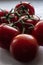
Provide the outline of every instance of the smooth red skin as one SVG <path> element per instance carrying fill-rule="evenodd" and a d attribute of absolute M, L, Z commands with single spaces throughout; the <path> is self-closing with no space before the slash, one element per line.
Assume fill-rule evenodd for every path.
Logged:
<path fill-rule="evenodd" d="M 10 46 L 10 51 L 13 57 L 17 60 L 23 62 L 27 62 L 31 61 L 35 58 L 37 50 L 38 44 L 37 46 L 37 41 L 36 40 L 33 36 L 25 34 L 21 34 L 19 35 L 18 35 L 15 37 L 13 39 Z"/>
<path fill-rule="evenodd" d="M 19 18 L 18 17 L 17 15 L 12 15 L 10 16 L 15 16 L 9 20 L 14 23 L 15 22 L 17 22 Z"/>
<path fill-rule="evenodd" d="M 39 21 L 35 26 L 33 31 L 32 34 L 37 40 L 39 45 L 43 46 L 43 21 Z"/>
<path fill-rule="evenodd" d="M 10 42 L 13 40 L 11 39 L 20 33 L 17 29 L 16 29 L 7 25 L 2 25 L 4 24 L 0 25 L 0 35 L 1 47 L 9 50 Z"/>
<path fill-rule="evenodd" d="M 15 9 L 21 6 L 22 5 L 26 7 L 28 10 L 29 8 L 29 13 L 30 15 L 34 15 L 35 14 L 35 10 L 33 6 L 29 3 L 23 2 L 25 3 L 19 4 L 17 4 L 15 8 Z"/>
<path fill-rule="evenodd" d="M 0 17 L 5 16 L 3 15 L 8 14 L 8 11 L 2 12 L 4 11 L 0 11 Z"/>
<path fill-rule="evenodd" d="M 5 23 L 9 24 L 9 23 L 6 19 L 2 18 L 4 19 L 0 19 L 0 24 Z"/>
<path fill-rule="evenodd" d="M 17 26 L 21 34 L 22 32 L 22 25 L 19 21 L 17 24 L 14 25 Z"/>
<path fill-rule="evenodd" d="M 0 17 L 4 16 L 4 14 L 1 10 L 0 13 Z"/>

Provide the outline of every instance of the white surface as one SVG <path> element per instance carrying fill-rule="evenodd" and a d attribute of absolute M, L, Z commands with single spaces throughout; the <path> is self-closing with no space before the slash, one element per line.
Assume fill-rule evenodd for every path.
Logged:
<path fill-rule="evenodd" d="M 23 64 L 24 63 L 21 63 L 15 60 L 11 57 L 10 53 L 9 53 L 5 50 L 1 48 L 0 49 L 0 65 L 43 65 L 43 47 L 39 47 L 38 52 L 36 57 L 32 62 Z M 37 15 L 42 18 L 40 19 L 43 19 L 43 1 L 31 1 L 33 0 L 29 1 L 35 8 L 36 15 Z M 18 2 L 19 4 L 19 1 L 0 1 L 0 8 L 10 10 L 12 7 L 13 9 Z"/>
<path fill-rule="evenodd" d="M 35 58 L 32 62 L 28 63 L 21 63 L 19 62 L 14 59 L 13 58 L 10 54 L 10 53 L 5 50 L 1 48 L 0 49 L 0 65 L 43 65 L 43 47 L 40 46 L 38 50 L 38 52 Z"/>

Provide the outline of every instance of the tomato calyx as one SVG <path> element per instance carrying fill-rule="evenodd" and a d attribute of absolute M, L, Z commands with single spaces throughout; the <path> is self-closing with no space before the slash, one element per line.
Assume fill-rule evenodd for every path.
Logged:
<path fill-rule="evenodd" d="M 24 6 L 22 2 L 20 2 L 20 6 L 17 8 L 15 8 L 14 12 L 19 16 L 28 15 L 30 18 L 29 14 L 30 15 L 28 11 L 30 10 L 28 9 Z"/>
<path fill-rule="evenodd" d="M 26 14 L 26 15 L 29 15 L 28 10 L 26 7 L 21 4 L 21 6 L 15 9 L 15 11 L 14 11 L 15 13 L 18 14 L 18 16 L 23 16 L 23 14 L 25 15 Z M 23 12 L 23 11 L 25 11 Z M 19 12 L 18 12 L 19 11 Z M 25 12 L 25 13 L 24 13 Z M 23 14 L 22 13 L 23 13 Z"/>
<path fill-rule="evenodd" d="M 30 3 L 24 2 L 21 1 L 19 4 L 17 4 L 14 10 L 15 11 L 16 10 L 21 14 L 23 15 L 26 14 L 25 10 L 29 12 L 28 13 L 31 15 L 34 15 L 35 13 L 35 9 L 34 8 Z"/>

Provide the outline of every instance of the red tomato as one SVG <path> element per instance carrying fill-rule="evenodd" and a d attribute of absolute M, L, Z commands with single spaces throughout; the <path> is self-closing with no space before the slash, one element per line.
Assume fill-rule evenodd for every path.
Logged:
<path fill-rule="evenodd" d="M 15 10 L 17 9 L 18 12 L 20 13 L 20 10 L 22 10 L 22 14 L 24 14 L 25 12 L 24 10 L 22 10 L 23 5 L 30 15 L 34 15 L 35 13 L 34 7 L 30 3 L 27 3 L 27 2 L 21 3 L 16 5 Z M 19 8 L 19 9 L 18 8 Z M 21 8 L 21 9 L 20 9 Z"/>
<path fill-rule="evenodd" d="M 34 15 L 31 16 L 31 18 L 28 18 L 28 15 L 22 16 L 19 18 L 19 22 L 15 24 L 17 26 L 19 27 L 20 31 L 22 32 L 23 28 L 22 26 L 24 26 L 25 27 L 25 30 L 24 33 L 31 34 L 32 33 L 33 27 L 34 25 L 36 25 L 36 23 L 38 23 L 40 19 L 38 16 Z M 21 22 L 21 21 L 23 21 Z M 32 19 L 31 18 L 32 18 Z M 24 23 L 23 22 L 24 22 Z M 32 26 L 33 25 L 33 26 Z"/>
<path fill-rule="evenodd" d="M 15 24 L 14 25 L 19 28 L 20 32 L 21 34 L 22 32 L 22 28 L 23 30 L 21 22 L 19 22 Z"/>
<path fill-rule="evenodd" d="M 8 11 L 4 10 L 6 11 L 2 10 L 4 11 L 0 11 L 0 24 L 4 23 L 8 23 L 8 22 L 5 17 L 4 19 L 4 16 L 8 14 Z"/>
<path fill-rule="evenodd" d="M 6 11 L 2 10 L 4 11 L 0 11 L 0 17 L 4 16 L 4 15 L 8 14 L 8 11 L 4 10 Z"/>
<path fill-rule="evenodd" d="M 37 24 L 35 23 L 38 23 L 40 19 L 38 16 L 34 15 L 32 17 L 33 19 L 28 18 L 27 21 L 24 16 L 24 22 L 29 23 L 35 25 Z"/>
<path fill-rule="evenodd" d="M 37 39 L 38 43 L 38 44 L 43 46 L 43 21 L 39 21 L 35 26 L 33 32 L 32 31 L 33 36 Z"/>
<path fill-rule="evenodd" d="M 30 35 L 25 34 L 22 34 L 18 35 L 15 37 L 13 39 L 10 46 L 10 51 L 14 58 L 19 61 L 23 62 L 27 62 L 33 60 L 36 55 L 37 49 L 38 47 L 36 39 L 32 36 Z"/>
<path fill-rule="evenodd" d="M 0 40 L 2 44 L 1 45 L 2 48 L 9 49 L 10 43 L 12 40 L 12 38 L 19 34 L 20 32 L 16 29 L 7 25 L 2 24 L 1 26 L 0 24 Z"/>
<path fill-rule="evenodd" d="M 19 20 L 17 19 L 19 19 L 17 15 L 12 15 L 11 14 L 12 18 L 10 18 L 10 21 L 13 23 L 17 21 Z"/>
<path fill-rule="evenodd" d="M 0 24 L 5 23 L 9 24 L 7 23 L 9 23 L 7 19 L 5 18 L 1 19 L 0 17 Z"/>

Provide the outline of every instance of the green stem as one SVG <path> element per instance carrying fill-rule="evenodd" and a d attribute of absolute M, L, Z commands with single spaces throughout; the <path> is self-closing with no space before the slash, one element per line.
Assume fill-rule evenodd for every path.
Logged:
<path fill-rule="evenodd" d="M 22 32 L 24 35 L 25 29 L 25 27 L 24 26 Z"/>
<path fill-rule="evenodd" d="M 10 17 L 8 16 L 11 15 L 13 8 L 12 8 L 8 14 L 7 13 L 6 18 Z"/>
<path fill-rule="evenodd" d="M 16 10 L 15 14 L 19 17 L 21 16 Z"/>

